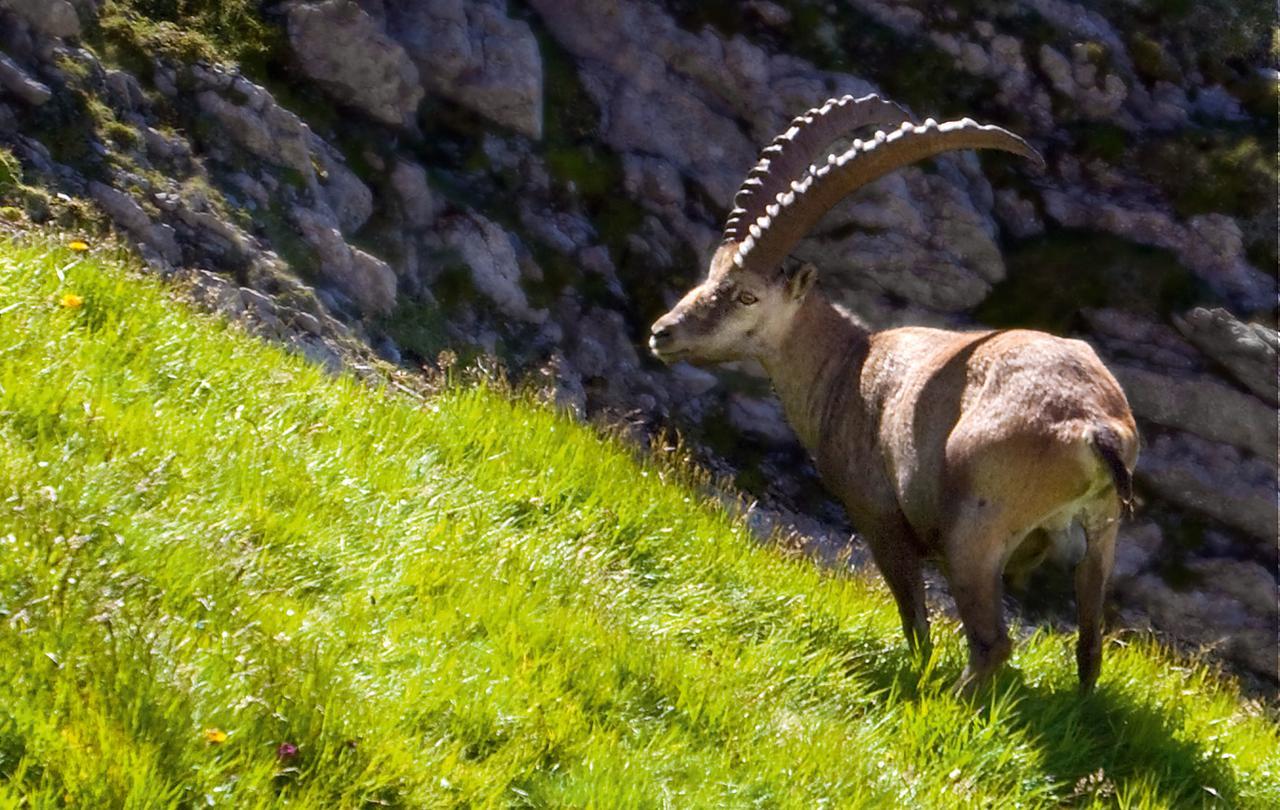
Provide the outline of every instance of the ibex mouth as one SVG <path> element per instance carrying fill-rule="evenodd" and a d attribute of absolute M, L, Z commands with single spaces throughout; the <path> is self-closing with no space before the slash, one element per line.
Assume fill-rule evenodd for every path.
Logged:
<path fill-rule="evenodd" d="M 681 357 L 687 353 L 686 350 L 676 348 L 670 345 L 670 340 L 661 340 L 656 336 L 651 336 L 648 343 L 651 353 L 658 359 L 665 363 L 670 363 L 678 361 Z"/>
<path fill-rule="evenodd" d="M 655 334 L 650 337 L 648 344 L 651 353 L 663 363 L 670 364 L 677 362 L 685 358 L 689 353 L 688 349 L 675 346 L 673 338 L 670 334 Z"/>

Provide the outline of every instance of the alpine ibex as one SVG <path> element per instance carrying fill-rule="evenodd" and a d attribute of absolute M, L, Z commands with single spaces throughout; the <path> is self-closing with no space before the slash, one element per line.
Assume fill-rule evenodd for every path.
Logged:
<path fill-rule="evenodd" d="M 1008 151 L 1043 165 L 1040 155 L 1021 138 L 1001 128 L 964 120 L 913 126 L 903 108 L 874 96 L 835 99 L 799 117 L 767 147 L 740 189 L 706 278 L 653 325 L 649 346 L 662 361 L 720 362 L 751 358 L 764 365 L 793 428 L 813 456 L 823 482 L 842 500 L 855 526 L 863 533 L 895 599 L 911 646 L 930 643 L 921 563 L 936 559 L 947 579 L 966 633 L 970 658 L 958 686 L 964 690 L 984 681 L 1009 657 L 1011 647 L 1002 615 L 1002 573 L 1032 567 L 1051 551 L 1074 562 L 1079 631 L 1076 662 L 1082 691 L 1091 689 L 1100 672 L 1102 608 L 1120 515 L 1131 503 L 1131 474 L 1139 449 L 1135 423 L 1120 387 L 1087 343 L 1024 330 L 962 332 L 914 327 L 871 332 L 835 308 L 815 287 L 816 269 L 783 265 L 790 251 L 834 204 L 853 191 L 903 166 L 950 150 L 988 148 Z M 869 126 L 886 128 L 830 157 L 821 160 L 836 140 Z"/>

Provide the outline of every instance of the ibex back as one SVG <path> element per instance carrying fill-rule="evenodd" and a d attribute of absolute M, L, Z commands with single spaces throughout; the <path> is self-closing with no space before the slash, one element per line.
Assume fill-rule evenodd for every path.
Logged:
<path fill-rule="evenodd" d="M 753 357 L 766 368 L 795 431 L 814 457 L 824 484 L 841 499 L 896 599 L 909 643 L 929 644 L 922 563 L 937 559 L 950 585 L 967 637 L 970 657 L 959 687 L 970 687 L 987 679 L 1009 656 L 1010 645 L 1002 614 L 1002 574 L 1027 570 L 1051 552 L 1074 563 L 1079 632 L 1077 659 L 1081 689 L 1091 689 L 1100 672 L 1102 608 L 1120 516 L 1131 502 L 1131 473 L 1137 457 L 1137 433 L 1126 399 L 1116 381 L 1086 343 L 1026 330 L 963 332 L 909 327 L 872 333 L 841 313 L 815 288 L 816 270 L 807 265 L 790 270 L 783 260 L 826 211 L 853 190 L 909 163 L 955 149 L 996 148 L 1042 162 L 1037 152 L 1012 133 L 968 120 L 914 126 L 898 105 L 872 96 L 834 100 L 801 116 L 765 150 L 738 195 L 707 278 L 653 325 L 650 346 L 663 361 L 721 362 Z M 869 126 L 888 128 L 842 152 L 823 159 L 834 140 Z"/>

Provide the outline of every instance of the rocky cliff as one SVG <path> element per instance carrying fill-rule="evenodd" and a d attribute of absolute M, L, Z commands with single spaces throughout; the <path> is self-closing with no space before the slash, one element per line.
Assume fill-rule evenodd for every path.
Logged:
<path fill-rule="evenodd" d="M 700 273 L 739 180 L 788 118 L 836 94 L 884 92 L 921 118 L 969 115 L 1019 131 L 1047 155 L 1049 169 L 1035 176 L 998 156 L 954 155 L 883 178 L 837 207 L 796 253 L 823 268 L 822 285 L 871 324 L 1035 326 L 1085 338 L 1099 349 L 1125 387 L 1145 435 L 1138 477 L 1144 507 L 1123 533 L 1115 587 L 1118 625 L 1153 628 L 1189 645 L 1206 645 L 1273 686 L 1276 678 L 1276 88 L 1270 6 L 1262 2 L 999 0 L 984 3 L 883 0 L 699 3 L 682 0 L 335 0 L 277 3 L 248 0 L 0 0 L 0 221 L 16 229 L 47 222 L 97 236 L 115 230 L 155 269 L 254 330 L 335 368 L 363 369 L 373 356 L 414 369 L 444 350 L 500 356 L 517 374 L 536 374 L 564 408 L 627 423 L 639 438 L 677 427 L 704 462 L 761 501 L 759 524 L 797 527 L 824 554 L 845 546 L 841 513 L 818 492 L 811 470 L 756 369 L 660 368 L 642 350 L 646 325 Z"/>

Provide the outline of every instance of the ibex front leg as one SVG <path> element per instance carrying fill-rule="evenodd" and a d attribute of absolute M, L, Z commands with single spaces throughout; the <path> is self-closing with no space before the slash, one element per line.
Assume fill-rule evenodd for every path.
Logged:
<path fill-rule="evenodd" d="M 927 656 L 931 646 L 930 633 L 925 596 L 922 559 L 916 548 L 914 535 L 904 519 L 898 518 L 868 524 L 864 523 L 862 527 L 877 566 L 895 598 L 907 641 L 911 649 Z"/>

